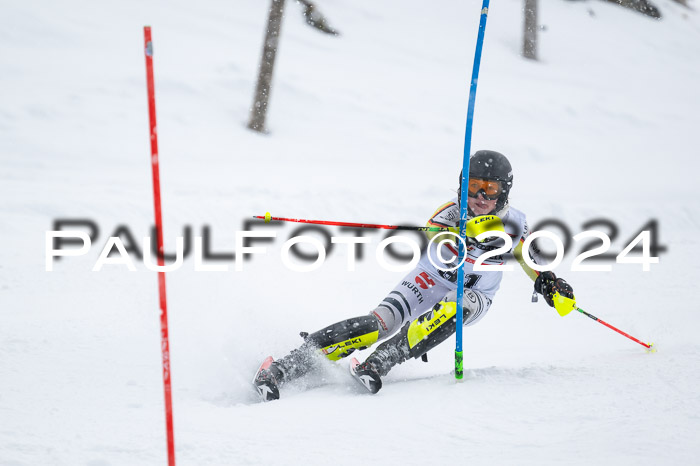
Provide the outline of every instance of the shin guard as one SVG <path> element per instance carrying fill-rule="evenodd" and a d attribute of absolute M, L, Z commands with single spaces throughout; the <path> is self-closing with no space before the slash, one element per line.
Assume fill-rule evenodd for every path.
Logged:
<path fill-rule="evenodd" d="M 434 309 L 415 320 L 411 323 L 407 330 L 407 338 L 409 349 L 409 356 L 413 358 L 418 358 L 447 339 L 455 332 L 456 326 L 456 303 L 443 301 L 434 307 Z M 468 309 L 464 309 L 464 318 L 466 319 L 469 313 Z"/>
<path fill-rule="evenodd" d="M 338 360 L 347 356 L 357 349 L 363 350 L 375 343 L 378 339 L 378 323 L 375 316 L 369 315 L 348 319 L 329 326 L 314 333 L 308 336 L 307 340 L 316 346 L 330 360 Z"/>

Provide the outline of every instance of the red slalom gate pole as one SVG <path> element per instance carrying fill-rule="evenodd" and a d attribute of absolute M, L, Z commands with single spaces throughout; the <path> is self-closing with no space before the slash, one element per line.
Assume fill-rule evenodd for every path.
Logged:
<path fill-rule="evenodd" d="M 146 66 L 150 133 L 152 174 L 154 195 L 155 221 L 157 241 L 157 265 L 164 266 L 164 253 L 161 202 L 156 117 L 153 64 L 153 50 L 150 26 L 144 26 L 144 46 Z M 175 456 L 172 399 L 169 342 L 165 277 L 165 273 L 159 270 L 158 275 L 160 313 L 162 358 L 167 440 L 168 462 L 169 466 L 175 466 Z"/>

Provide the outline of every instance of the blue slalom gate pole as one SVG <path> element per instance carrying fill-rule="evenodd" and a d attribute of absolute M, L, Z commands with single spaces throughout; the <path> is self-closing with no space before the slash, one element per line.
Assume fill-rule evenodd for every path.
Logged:
<path fill-rule="evenodd" d="M 469 96 L 463 157 L 463 165 L 460 196 L 460 228 L 459 232 L 460 238 L 459 244 L 457 292 L 456 335 L 455 364 L 455 379 L 463 379 L 463 318 L 462 305 L 464 290 L 464 271 L 466 236 L 466 225 L 468 212 L 467 199 L 473 118 L 478 78 L 487 17 L 489 4 L 489 0 L 483 0 L 481 11 Z"/>

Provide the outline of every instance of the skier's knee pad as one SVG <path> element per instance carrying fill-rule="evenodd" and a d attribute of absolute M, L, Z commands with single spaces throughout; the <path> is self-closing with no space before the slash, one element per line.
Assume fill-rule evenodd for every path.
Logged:
<path fill-rule="evenodd" d="M 407 337 L 409 348 L 409 353 L 411 357 L 418 358 L 445 340 L 455 332 L 456 303 L 441 301 L 430 311 L 424 314 L 417 319 L 410 323 L 407 332 Z"/>
<path fill-rule="evenodd" d="M 321 353 L 331 360 L 338 360 L 347 356 L 357 349 L 364 349 L 375 343 L 378 339 L 378 330 L 379 324 L 375 316 L 369 315 L 348 319 L 331 325 L 308 336 L 307 340 L 310 341 L 320 349 Z"/>
<path fill-rule="evenodd" d="M 444 300 L 440 302 L 430 311 L 422 315 L 410 324 L 407 331 L 407 337 L 410 357 L 416 358 L 420 357 L 447 339 L 455 332 L 456 326 L 456 317 L 457 307 L 454 297 L 450 302 L 449 295 Z M 463 307 L 463 321 L 467 322 L 472 310 L 467 307 Z"/>

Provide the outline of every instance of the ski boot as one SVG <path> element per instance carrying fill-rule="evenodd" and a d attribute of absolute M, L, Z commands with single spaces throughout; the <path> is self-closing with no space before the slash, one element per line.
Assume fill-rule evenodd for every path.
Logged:
<path fill-rule="evenodd" d="M 379 346 L 363 363 L 359 363 L 354 357 L 351 362 L 351 373 L 370 393 L 375 394 L 381 389 L 382 385 L 381 377 L 387 375 L 393 366 L 403 363 L 411 356 L 407 336 L 407 330 L 410 324 L 406 324 L 402 330 L 396 335 Z"/>
<path fill-rule="evenodd" d="M 382 386 L 381 377 L 385 377 L 395 365 L 400 364 L 411 358 L 421 358 L 427 362 L 426 353 L 445 340 L 455 332 L 455 325 L 456 303 L 441 301 L 435 305 L 432 310 L 422 315 L 410 323 L 406 323 L 398 333 L 382 344 L 366 359 L 364 363 L 351 365 L 352 374 L 372 393 L 376 393 Z M 464 308 L 465 320 L 469 315 L 469 309 Z"/>

